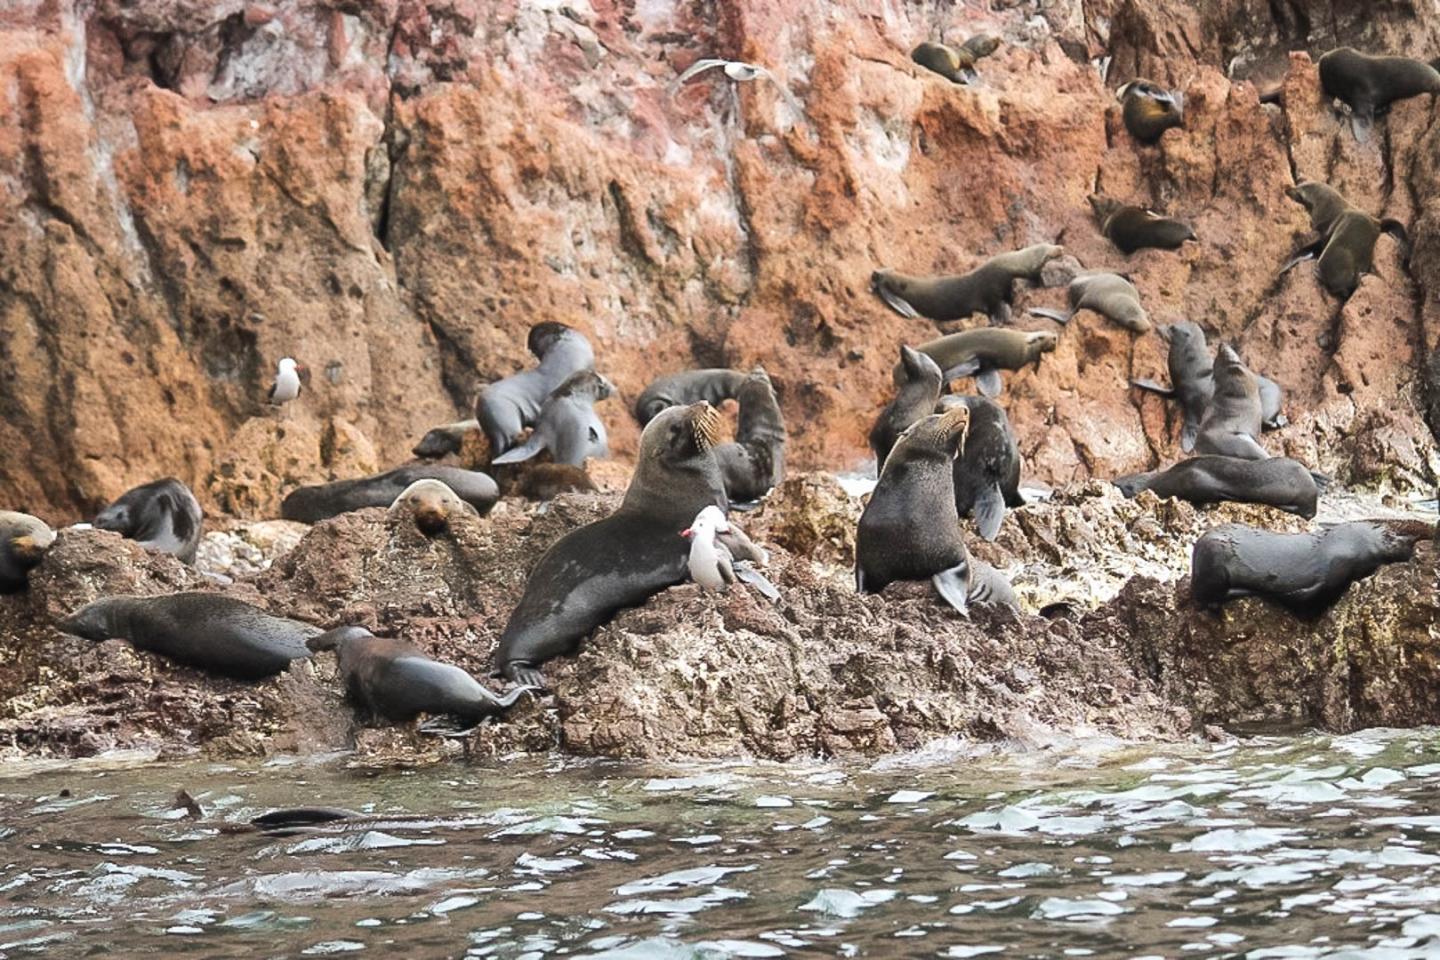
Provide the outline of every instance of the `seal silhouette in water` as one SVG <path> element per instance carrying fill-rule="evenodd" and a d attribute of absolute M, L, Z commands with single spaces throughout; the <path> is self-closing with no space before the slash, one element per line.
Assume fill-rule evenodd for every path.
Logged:
<path fill-rule="evenodd" d="M 1149 489 L 1162 499 L 1177 498 L 1199 505 L 1223 502 L 1257 503 L 1272 506 L 1308 519 L 1316 515 L 1319 491 L 1313 476 L 1305 466 L 1291 459 L 1280 457 L 1255 460 L 1221 456 L 1199 456 L 1181 461 L 1164 470 L 1132 474 L 1116 478 L 1113 483 L 1129 499 Z"/>
<path fill-rule="evenodd" d="M 1407 57 L 1371 56 L 1349 47 L 1341 47 L 1323 54 L 1317 64 L 1324 93 L 1345 102 L 1351 109 L 1354 134 L 1359 142 L 1367 141 L 1374 118 L 1385 112 L 1394 101 L 1424 94 L 1440 94 L 1440 74 L 1433 65 Z"/>
<path fill-rule="evenodd" d="M 527 337 L 528 350 L 540 360 L 537 367 L 502 379 L 482 388 L 477 402 L 476 417 L 491 444 L 492 456 L 499 456 L 510 449 L 523 429 L 534 425 L 544 402 L 553 391 L 575 373 L 592 368 L 594 363 L 593 348 L 583 334 L 562 323 L 546 321 L 532 326 Z"/>
<path fill-rule="evenodd" d="M 1147 79 L 1135 79 L 1117 89 L 1116 96 L 1122 101 L 1124 123 L 1128 132 L 1137 141 L 1146 145 L 1156 143 L 1166 130 L 1184 125 L 1182 100 L 1179 94 L 1165 89 Z"/>
<path fill-rule="evenodd" d="M 148 550 L 172 554 L 184 563 L 193 564 L 202 533 L 203 514 L 199 502 L 187 486 L 176 478 L 166 478 L 131 489 L 99 513 L 93 521 L 93 527 L 118 533 L 125 538 L 135 540 Z"/>
<path fill-rule="evenodd" d="M 1318 256 L 1317 268 L 1321 283 L 1327 291 L 1343 301 L 1348 299 L 1358 286 L 1362 274 L 1373 272 L 1374 247 L 1381 233 L 1389 233 L 1400 242 L 1402 259 L 1408 260 L 1409 244 L 1408 234 L 1403 224 L 1393 219 L 1378 219 L 1353 206 L 1337 191 L 1324 184 L 1307 181 L 1285 190 L 1288 197 L 1305 206 L 1317 237 L 1302 246 L 1282 268 L 1281 275 L 1299 263 Z"/>
<path fill-rule="evenodd" d="M 281 515 L 284 519 L 308 523 L 316 523 L 347 512 L 372 507 L 389 507 L 411 484 L 423 479 L 439 480 L 483 515 L 491 509 L 499 497 L 499 489 L 494 480 L 485 473 L 442 465 L 416 465 L 397 468 L 374 476 L 297 488 L 281 502 Z"/>
<path fill-rule="evenodd" d="M 1094 193 L 1089 200 L 1103 235 L 1124 253 L 1128 255 L 1145 248 L 1176 250 L 1187 241 L 1195 241 L 1197 237 L 1190 226 L 1180 221 L 1164 217 L 1143 208 L 1128 205 Z"/>
<path fill-rule="evenodd" d="M 884 408 L 869 434 L 869 443 L 875 455 L 877 474 L 883 467 L 884 462 L 899 435 L 914 422 L 935 412 L 944 385 L 941 369 L 931 357 L 907 345 L 901 345 L 900 350 L 901 360 L 897 371 L 901 376 L 896 397 Z"/>
<path fill-rule="evenodd" d="M 1011 317 L 1015 281 L 1023 279 L 1039 286 L 1041 271 L 1046 263 L 1064 254 L 1064 247 L 1050 244 L 1036 244 L 1023 249 L 998 255 L 967 274 L 948 276 L 919 277 L 888 270 L 874 270 L 871 280 L 873 291 L 900 315 L 910 318 L 924 317 L 936 321 L 962 320 L 976 313 L 988 314 L 992 323 L 1007 324 Z"/>
<path fill-rule="evenodd" d="M 54 542 L 56 534 L 50 527 L 38 518 L 24 513 L 0 510 L 0 594 L 16 593 L 27 589 L 29 572 L 39 565 L 45 553 Z"/>

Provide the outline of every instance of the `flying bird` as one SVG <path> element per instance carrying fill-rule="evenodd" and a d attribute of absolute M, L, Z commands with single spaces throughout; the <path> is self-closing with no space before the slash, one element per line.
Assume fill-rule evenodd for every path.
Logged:
<path fill-rule="evenodd" d="M 801 104 L 777 78 L 764 67 L 745 62 L 710 58 L 702 58 L 681 73 L 671 86 L 672 95 L 681 86 L 702 72 L 718 67 L 723 69 L 726 76 L 735 81 L 747 82 L 763 77 L 773 82 L 790 107 L 798 114 L 804 112 Z"/>

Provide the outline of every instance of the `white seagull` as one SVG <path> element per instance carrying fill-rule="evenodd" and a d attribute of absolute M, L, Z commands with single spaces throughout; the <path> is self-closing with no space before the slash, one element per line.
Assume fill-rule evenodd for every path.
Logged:
<path fill-rule="evenodd" d="M 798 114 L 804 113 L 800 103 L 780 81 L 766 68 L 746 62 L 711 58 L 702 58 L 694 63 L 675 80 L 672 86 L 672 93 L 685 83 L 702 72 L 718 67 L 722 68 L 727 77 L 735 81 L 748 82 L 763 77 L 773 82 L 793 111 Z"/>
<path fill-rule="evenodd" d="M 279 361 L 276 377 L 268 392 L 267 399 L 270 404 L 278 406 L 298 398 L 301 386 L 297 364 L 294 359 L 287 357 Z"/>

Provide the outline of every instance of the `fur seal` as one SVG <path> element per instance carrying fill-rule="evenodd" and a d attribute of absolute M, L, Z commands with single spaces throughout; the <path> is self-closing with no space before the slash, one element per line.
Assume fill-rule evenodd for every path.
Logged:
<path fill-rule="evenodd" d="M 931 357 L 907 345 L 901 345 L 899 370 L 903 378 L 899 384 L 895 398 L 884 408 L 869 434 L 869 443 L 875 455 L 877 475 L 899 435 L 913 423 L 935 411 L 944 384 L 941 370 Z"/>
<path fill-rule="evenodd" d="M 461 668 L 431 659 L 416 646 L 404 640 L 377 637 L 363 627 L 349 626 L 333 629 L 308 640 L 308 648 L 315 652 L 335 650 L 338 662 L 338 671 L 349 699 L 364 723 L 372 723 L 383 720 L 402 724 L 422 713 L 453 716 L 467 723 L 476 723 L 486 717 L 497 715 L 515 703 L 529 688 L 518 687 L 502 697 L 492 692 Z"/>
<path fill-rule="evenodd" d="M 1126 205 L 1098 194 L 1091 194 L 1089 200 L 1103 235 L 1124 253 L 1128 255 L 1145 248 L 1173 250 L 1182 246 L 1184 242 L 1198 240 L 1191 226 L 1180 221 L 1164 217 L 1143 208 Z"/>
<path fill-rule="evenodd" d="M 1279 457 L 1255 460 L 1221 456 L 1198 456 L 1181 461 L 1163 470 L 1126 475 L 1115 479 L 1113 483 L 1128 498 L 1133 498 L 1143 490 L 1150 490 L 1160 497 L 1182 499 L 1197 505 L 1225 502 L 1265 504 L 1310 520 L 1316 514 L 1319 491 L 1311 472 L 1303 465 L 1289 458 Z"/>
<path fill-rule="evenodd" d="M 460 498 L 473 506 L 482 515 L 487 514 L 499 497 L 498 486 L 488 474 L 444 465 L 415 465 L 400 467 L 374 476 L 299 487 L 286 496 L 281 505 L 281 518 L 308 523 L 316 523 L 347 512 L 372 507 L 388 507 L 412 484 L 421 479 L 435 479 L 443 482 Z"/>
<path fill-rule="evenodd" d="M 859 520 L 856 544 L 856 583 L 858 593 L 879 592 L 892 582 L 930 579 L 941 597 L 962 615 L 967 615 L 972 573 L 970 559 L 961 531 L 953 487 L 953 461 L 963 451 L 970 410 L 961 404 L 942 414 L 930 415 L 909 427 L 900 437 L 884 464 L 877 484 Z"/>
<path fill-rule="evenodd" d="M 99 513 L 93 520 L 93 527 L 119 533 L 125 538 L 135 540 L 148 550 L 175 555 L 182 562 L 193 565 L 202 532 L 203 515 L 199 502 L 187 486 L 176 478 L 167 478 L 132 488 Z"/>
<path fill-rule="evenodd" d="M 768 375 L 762 366 L 756 365 L 735 394 L 739 404 L 737 428 L 734 441 L 716 446 L 713 452 L 719 466 L 728 498 L 735 507 L 757 501 L 783 480 L 787 434 L 779 403 Z"/>
<path fill-rule="evenodd" d="M 563 464 L 537 463 L 530 464 L 511 480 L 507 492 L 507 496 L 516 496 L 531 500 L 546 501 L 553 499 L 563 493 L 572 491 L 591 492 L 599 489 L 583 468 Z"/>
<path fill-rule="evenodd" d="M 1263 417 L 1258 381 L 1255 375 L 1245 367 L 1231 346 L 1223 343 L 1217 351 L 1213 368 L 1214 392 L 1198 431 L 1194 448 L 1197 453 L 1234 457 L 1250 460 L 1267 459 L 1270 455 L 1259 442 Z"/>
<path fill-rule="evenodd" d="M 1087 272 L 1076 276 L 1068 286 L 1069 312 L 1062 312 L 1044 308 L 1030 307 L 1029 313 L 1065 324 L 1082 309 L 1090 309 L 1134 332 L 1143 333 L 1152 328 L 1147 314 L 1140 302 L 1138 290 L 1123 276 L 1106 272 Z"/>
<path fill-rule="evenodd" d="M 1326 290 L 1343 301 L 1348 299 L 1358 286 L 1362 274 L 1374 272 L 1373 257 L 1375 245 L 1382 231 L 1391 234 L 1401 243 L 1402 259 L 1408 259 L 1409 239 L 1404 225 L 1393 219 L 1378 219 L 1353 206 L 1337 191 L 1325 184 L 1306 181 L 1286 189 L 1287 196 L 1304 206 L 1310 216 L 1312 228 L 1318 236 L 1301 246 L 1280 271 L 1282 275 L 1300 262 L 1318 256 L 1317 268 L 1321 282 Z"/>
<path fill-rule="evenodd" d="M 1049 331 L 1025 331 L 1003 328 L 987 328 L 962 331 L 944 336 L 920 345 L 917 349 L 932 358 L 941 369 L 944 383 L 963 377 L 974 377 L 978 388 L 985 397 L 993 398 L 999 394 L 1003 386 L 998 370 L 1019 371 L 1029 363 L 1038 367 L 1041 356 L 1054 350 L 1058 342 L 1057 334 Z M 898 363 L 892 374 L 896 385 L 903 383 L 903 367 Z"/>
<path fill-rule="evenodd" d="M 553 462 L 582 467 L 587 459 L 608 457 L 608 436 L 605 426 L 594 410 L 594 404 L 615 394 L 614 385 L 606 378 L 588 368 L 573 374 L 552 392 L 541 407 L 532 433 L 524 443 L 492 459 L 492 464 L 504 464 L 527 460 L 548 449 Z"/>
<path fill-rule="evenodd" d="M 259 680 L 284 671 L 291 661 L 311 656 L 305 641 L 322 632 L 309 624 L 275 616 L 257 607 L 214 593 L 190 592 L 156 597 L 118 596 L 93 601 L 57 624 L 60 631 L 94 641 L 125 639 L 138 649 L 157 653 L 170 660 L 241 680 Z"/>
<path fill-rule="evenodd" d="M 404 489 L 390 506 L 389 515 L 393 517 L 408 512 L 422 534 L 430 537 L 448 531 L 451 517 L 464 513 L 479 518 L 479 512 L 472 504 L 461 499 L 449 486 L 437 479 L 426 478 L 417 480 Z"/>
<path fill-rule="evenodd" d="M 1123 119 L 1127 130 L 1136 141 L 1147 145 L 1157 142 L 1166 129 L 1183 126 L 1183 104 L 1181 96 L 1176 92 L 1169 91 L 1146 79 L 1135 79 L 1121 86 L 1115 94 L 1123 103 Z"/>
<path fill-rule="evenodd" d="M 504 628 L 495 657 L 497 670 L 514 681 L 544 687 L 539 665 L 554 657 L 572 652 L 583 639 L 621 609 L 638 605 L 662 589 L 685 580 L 688 550 L 675 532 L 686 527 L 701 509 L 713 504 L 727 511 L 729 506 L 719 466 L 712 453 L 719 427 L 719 413 L 706 402 L 667 409 L 652 419 L 641 435 L 636 467 L 621 506 L 612 515 L 567 533 L 544 553 L 531 571 L 523 595 Z"/>
<path fill-rule="evenodd" d="M 46 550 L 53 544 L 56 534 L 50 527 L 37 517 L 20 512 L 0 510 L 0 594 L 16 593 L 27 589 L 29 572 L 40 563 Z"/>
<path fill-rule="evenodd" d="M 1319 58 L 1318 65 L 1322 88 L 1329 97 L 1339 99 L 1351 108 L 1352 124 L 1356 139 L 1365 142 L 1375 116 L 1384 113 L 1392 102 L 1424 94 L 1440 94 L 1440 75 L 1435 66 L 1412 58 L 1388 56 L 1369 56 L 1349 47 L 1341 47 L 1326 53 Z"/>
<path fill-rule="evenodd" d="M 433 428 L 426 433 L 412 451 L 415 457 L 425 459 L 437 459 L 447 455 L 460 452 L 464 436 L 471 431 L 480 429 L 478 420 L 471 419 L 459 421 Z"/>
<path fill-rule="evenodd" d="M 1433 536 L 1432 525 L 1416 521 L 1359 521 L 1339 524 L 1322 531 L 1292 534 L 1282 534 L 1238 524 L 1225 524 L 1204 533 L 1192 550 L 1191 596 L 1198 606 L 1215 609 L 1229 600 L 1256 595 L 1277 602 L 1299 616 L 1316 617 L 1337 601 L 1354 581 L 1367 577 L 1382 565 L 1410 560 L 1418 541 Z"/>
<path fill-rule="evenodd" d="M 642 428 L 661 411 L 671 406 L 683 406 L 704 401 L 718 407 L 724 399 L 734 399 L 748 375 L 742 371 L 719 368 L 711 368 L 679 372 L 661 377 L 646 387 L 637 401 L 633 412 Z"/>
<path fill-rule="evenodd" d="M 491 444 L 492 456 L 503 454 L 513 446 L 519 433 L 526 427 L 533 426 L 546 398 L 573 374 L 594 367 L 594 353 L 588 339 L 578 331 L 562 323 L 547 321 L 532 326 L 527 337 L 527 347 L 540 361 L 536 368 L 519 372 L 482 388 L 477 404 L 476 416 Z"/>
<path fill-rule="evenodd" d="M 1005 324 L 1010 320 L 1014 294 L 1014 282 L 1021 278 L 1039 286 L 1041 270 L 1046 263 L 1064 254 L 1064 247 L 1050 244 L 1036 244 L 1019 250 L 997 255 L 966 275 L 919 277 L 888 270 L 875 270 L 871 276 L 872 290 L 900 315 L 910 318 L 924 317 L 933 321 L 961 320 L 976 313 L 987 313 L 992 323 Z"/>
<path fill-rule="evenodd" d="M 1007 507 L 1018 508 L 1026 503 L 1019 493 L 1020 453 L 1005 411 L 996 403 L 983 397 L 953 396 L 940 399 L 936 410 L 939 414 L 962 404 L 969 409 L 969 424 L 963 451 L 955 460 L 953 467 L 954 495 L 958 516 L 973 517 L 978 531 L 984 540 L 993 542 L 998 534 Z"/>
<path fill-rule="evenodd" d="M 958 48 L 935 42 L 925 42 L 917 45 L 910 54 L 913 62 L 958 84 L 967 84 L 979 78 L 974 69 L 976 61 L 994 52 L 1001 42 L 997 36 L 981 34 L 970 38 Z"/>

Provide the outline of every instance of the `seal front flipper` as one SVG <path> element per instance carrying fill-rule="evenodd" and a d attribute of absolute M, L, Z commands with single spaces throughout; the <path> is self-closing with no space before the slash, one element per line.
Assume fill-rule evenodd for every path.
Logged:
<path fill-rule="evenodd" d="M 1180 443 L 1182 451 L 1188 454 L 1193 451 L 1198 435 L 1200 425 L 1198 420 L 1187 417 L 1182 428 Z"/>
<path fill-rule="evenodd" d="M 515 447 L 491 460 L 491 464 L 504 464 L 525 461 L 539 454 L 545 447 L 544 439 L 537 430 L 522 445 Z"/>
<path fill-rule="evenodd" d="M 1050 319 L 1063 325 L 1067 325 L 1073 315 L 1073 313 L 1046 308 L 1030 307 L 1027 311 L 1032 315 Z"/>
<path fill-rule="evenodd" d="M 1144 379 L 1131 379 L 1131 385 L 1139 389 L 1159 395 L 1163 397 L 1172 397 L 1176 394 L 1173 388 L 1161 385 L 1152 380 Z"/>
<path fill-rule="evenodd" d="M 1292 257 L 1282 268 L 1278 275 L 1282 275 L 1300 263 L 1317 257 L 1320 249 L 1324 243 L 1323 239 L 1315 244 L 1304 247 L 1297 251 Z"/>
<path fill-rule="evenodd" d="M 1373 122 L 1373 117 L 1370 113 L 1354 110 L 1351 117 L 1352 129 L 1357 142 L 1363 144 L 1368 143 Z"/>
<path fill-rule="evenodd" d="M 780 598 L 780 592 L 772 582 L 747 562 L 735 561 L 731 567 L 735 579 L 751 587 L 773 602 L 778 602 Z"/>
<path fill-rule="evenodd" d="M 877 284 L 874 289 L 886 303 L 899 314 L 910 319 L 919 319 L 920 315 L 909 303 L 881 284 Z"/>
<path fill-rule="evenodd" d="M 1003 388 L 1003 382 L 997 370 L 992 367 L 976 372 L 974 379 L 981 394 L 987 398 L 993 398 L 999 395 Z"/>
<path fill-rule="evenodd" d="M 998 484 L 994 484 L 980 490 L 976 496 L 972 511 L 979 532 L 984 540 L 992 543 L 998 534 L 1005 514 L 1005 501 Z"/>
<path fill-rule="evenodd" d="M 932 576 L 932 582 L 940 596 L 953 608 L 964 617 L 969 617 L 968 600 L 970 585 L 970 571 L 968 562 L 963 561 L 957 565 Z"/>
<path fill-rule="evenodd" d="M 978 358 L 972 358 L 960 362 L 953 366 L 945 369 L 942 374 L 942 386 L 953 380 L 978 374 L 982 364 Z"/>
<path fill-rule="evenodd" d="M 544 691 L 548 688 L 543 672 L 538 668 L 522 662 L 512 661 L 505 665 L 502 675 L 520 685 L 517 692 L 525 690 Z"/>

